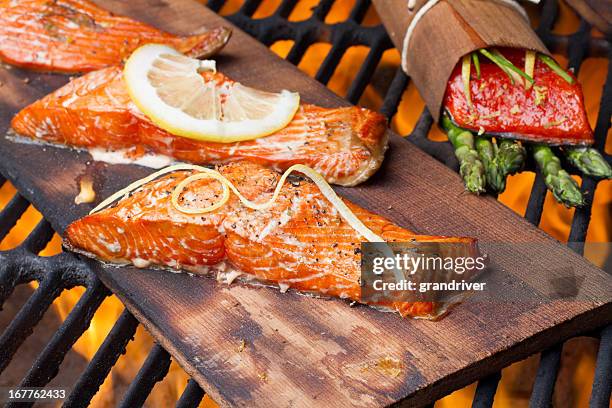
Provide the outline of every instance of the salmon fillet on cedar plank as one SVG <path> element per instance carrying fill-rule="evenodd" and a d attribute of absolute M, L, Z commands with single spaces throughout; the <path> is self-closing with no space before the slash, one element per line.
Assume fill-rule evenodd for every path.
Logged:
<path fill-rule="evenodd" d="M 366 180 L 380 167 L 387 145 L 386 118 L 382 115 L 366 109 L 355 107 L 328 109 L 306 104 L 301 105 L 292 121 L 287 127 L 271 135 L 250 141 L 227 143 L 219 143 L 199 141 L 173 135 L 155 125 L 132 102 L 124 84 L 121 67 L 112 67 L 79 77 L 60 89 L 27 107 L 15 116 L 11 125 L 18 134 L 45 141 L 81 148 L 100 148 L 111 151 L 128 149 L 129 155 L 135 158 L 146 153 L 162 154 L 179 160 L 200 164 L 218 164 L 247 159 L 280 170 L 284 170 L 294 164 L 303 164 L 313 168 L 323 175 L 328 182 L 348 186 L 355 185 Z M 232 81 L 217 72 L 217 81 Z"/>
<path fill-rule="evenodd" d="M 215 28 L 197 35 L 185 36 L 177 36 L 166 33 L 148 25 L 123 16 L 116 16 L 87 0 L 0 0 L 0 60 L 20 67 L 47 72 L 78 73 L 88 72 L 120 63 L 139 47 L 149 43 L 159 43 L 171 46 L 184 53 L 194 57 L 203 58 L 217 53 L 228 42 L 231 32 L 228 28 Z"/>
<path fill-rule="evenodd" d="M 135 265 L 139 267 L 157 266 L 206 273 L 217 270 L 233 271 L 244 278 L 310 293 L 360 301 L 360 244 L 363 239 L 343 218 L 310 180 L 296 179 L 284 185 L 273 207 L 266 210 L 249 210 L 233 193 L 226 204 L 211 213 L 192 215 L 178 211 L 171 202 L 171 194 L 180 182 L 194 173 L 190 171 L 176 171 L 146 184 L 113 206 L 78 220 L 70 225 L 65 232 L 65 243 L 68 248 L 106 262 Z M 218 170 L 249 200 L 262 203 L 270 200 L 280 177 L 278 173 L 253 163 L 241 162 L 221 166 Z M 451 238 L 417 235 L 345 200 L 346 204 L 367 227 L 387 241 L 404 242 L 411 241 L 465 243 L 470 256 L 478 253 L 476 240 L 469 238 Z M 189 208 L 207 207 L 217 202 L 222 192 L 221 183 L 210 179 L 201 179 L 188 185 L 178 198 L 179 205 Z M 436 314 L 436 304 L 429 302 L 410 303 L 396 302 L 376 304 L 399 312 L 404 316 L 431 316 Z"/>

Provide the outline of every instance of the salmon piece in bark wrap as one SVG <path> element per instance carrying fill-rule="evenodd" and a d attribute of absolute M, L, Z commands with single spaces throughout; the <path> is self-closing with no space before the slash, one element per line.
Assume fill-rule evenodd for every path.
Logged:
<path fill-rule="evenodd" d="M 533 74 L 533 83 L 527 87 L 517 83 L 497 65 L 488 59 L 480 57 L 480 76 L 473 70 L 469 83 L 470 89 L 470 100 L 466 98 L 461 63 L 456 66 L 448 82 L 443 106 L 456 124 L 463 128 L 477 132 L 483 129 L 487 134 L 532 142 L 556 145 L 590 145 L 594 142 L 593 133 L 585 111 L 582 87 L 571 73 L 566 73 L 572 80 L 571 84 L 539 59 L 535 63 Z M 508 49 L 500 49 L 501 54 L 517 67 L 524 67 L 526 54 L 524 50 Z"/>

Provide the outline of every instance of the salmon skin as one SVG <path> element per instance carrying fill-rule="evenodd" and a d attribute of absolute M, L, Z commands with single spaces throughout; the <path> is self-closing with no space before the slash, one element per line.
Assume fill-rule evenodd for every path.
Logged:
<path fill-rule="evenodd" d="M 138 267 L 158 266 L 204 274 L 217 272 L 230 281 L 237 277 L 318 295 L 347 299 L 360 302 L 361 237 L 343 218 L 310 180 L 296 179 L 284 185 L 273 207 L 265 210 L 248 209 L 234 194 L 221 208 L 209 213 L 192 215 L 179 212 L 171 203 L 171 193 L 180 182 L 195 172 L 177 171 L 149 182 L 113 206 L 78 220 L 68 226 L 64 235 L 67 248 L 107 262 L 118 264 L 132 264 Z M 281 176 L 277 173 L 254 163 L 240 162 L 222 166 L 217 169 L 248 199 L 257 202 L 268 202 Z M 477 253 L 477 242 L 470 238 L 449 238 L 417 235 L 345 200 L 350 209 L 367 227 L 387 241 L 404 242 L 412 241 L 466 243 L 470 256 Z M 210 179 L 201 179 L 188 185 L 177 199 L 181 206 L 189 208 L 207 207 L 217 202 L 222 192 L 221 183 Z M 437 305 L 431 302 L 394 302 L 375 305 L 400 312 L 403 316 L 428 317 L 438 316 Z"/>
<path fill-rule="evenodd" d="M 231 32 L 228 28 L 218 28 L 196 35 L 181 37 L 169 34 L 143 23 L 121 16 L 116 16 L 87 0 L 0 0 L 0 60 L 20 67 L 47 72 L 74 73 L 83 73 L 118 64 L 130 55 L 135 50 L 146 43 L 159 43 L 171 46 L 182 52 L 194 57 L 203 58 L 217 53 L 229 39 Z"/>
<path fill-rule="evenodd" d="M 477 131 L 484 131 L 491 135 L 553 145 L 592 145 L 595 139 L 586 114 L 581 86 L 571 73 L 574 83 L 570 84 L 537 58 L 534 71 L 534 85 L 528 89 L 518 84 L 512 84 L 509 76 L 490 60 L 480 57 L 481 77 L 477 78 L 473 68 L 470 84 L 472 107 L 469 107 L 465 93 L 460 62 L 455 68 L 448 82 L 444 102 L 444 106 L 454 122 L 461 128 Z M 525 51 L 516 49 L 501 49 L 502 54 L 517 67 L 522 68 L 525 63 Z"/>
<path fill-rule="evenodd" d="M 282 171 L 294 164 L 303 164 L 313 168 L 323 175 L 328 182 L 348 186 L 357 184 L 369 178 L 380 166 L 387 146 L 386 119 L 383 115 L 357 107 L 327 109 L 305 104 L 301 106 L 290 124 L 285 128 L 269 136 L 250 141 L 230 143 L 218 143 L 198 141 L 173 135 L 157 127 L 132 103 L 123 81 L 121 67 L 111 67 L 76 78 L 65 86 L 22 110 L 12 121 L 12 127 L 18 134 L 40 140 L 82 148 L 100 148 L 108 150 L 129 149 L 129 154 L 135 157 L 150 152 L 173 157 L 179 160 L 202 164 L 217 164 L 240 160 L 250 160 Z"/>

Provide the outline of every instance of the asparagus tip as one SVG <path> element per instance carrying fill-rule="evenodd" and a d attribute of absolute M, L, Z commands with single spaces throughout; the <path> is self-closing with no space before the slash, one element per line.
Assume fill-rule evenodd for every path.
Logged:
<path fill-rule="evenodd" d="M 577 183 L 566 171 L 562 169 L 559 158 L 555 156 L 551 148 L 546 145 L 537 145 L 533 147 L 534 157 L 544 177 L 545 183 L 557 201 L 568 207 L 579 207 L 584 205 L 584 198 Z"/>
<path fill-rule="evenodd" d="M 612 178 L 612 168 L 601 154 L 596 149 L 588 147 L 573 147 L 565 149 L 564 150 L 565 155 L 570 162 L 584 174 L 599 179 L 608 179 Z"/>

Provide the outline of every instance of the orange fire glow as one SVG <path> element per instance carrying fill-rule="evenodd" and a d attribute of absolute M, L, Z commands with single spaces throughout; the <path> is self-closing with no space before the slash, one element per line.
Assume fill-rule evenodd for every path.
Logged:
<path fill-rule="evenodd" d="M 98 407 L 116 406 L 122 395 L 116 391 L 127 386 L 145 359 L 154 340 L 140 327 L 134 340 L 129 345 L 126 355 L 121 358 L 94 399 L 93 406 Z M 123 310 L 121 302 L 114 296 L 105 300 L 93 319 L 91 326 L 78 341 L 74 350 L 87 359 L 91 359 Z M 588 114 L 591 124 L 595 123 L 607 70 L 607 59 L 589 59 L 582 66 L 579 77 L 584 89 Z M 612 214 L 609 210 L 612 205 L 612 190 L 608 180 L 605 186 L 599 188 L 594 201 L 591 225 L 587 238 L 588 242 L 612 242 Z M 155 387 L 147 402 L 147 406 L 158 407 L 173 405 L 185 387 L 188 377 L 178 365 L 173 362 L 168 376 Z M 329 88 L 340 95 L 345 95 L 368 52 L 367 47 L 351 47 L 345 55 L 329 83 Z M 553 237 L 561 241 L 567 241 L 573 211 L 557 204 L 549 192 L 540 226 Z M 398 113 L 392 123 L 393 130 L 405 136 L 411 132 L 425 104 L 414 87 L 410 85 L 403 96 Z M 521 215 L 525 210 L 534 178 L 534 173 L 524 172 L 509 179 L 507 191 L 500 196 L 500 201 Z M 527 363 L 519 363 L 505 369 L 495 406 L 522 406 L 527 404 L 524 393 L 518 392 L 516 383 Z M 591 385 L 594 362 L 593 355 L 584 355 L 579 361 L 572 379 L 576 405 L 583 406 L 587 403 Z M 0 244 L 0 251 L 17 247 L 42 217 L 34 208 L 30 207 L 12 231 Z M 329 44 L 317 43 L 310 47 L 298 67 L 310 76 L 314 75 L 330 48 Z M 80 287 L 64 292 L 54 303 L 54 311 L 63 320 L 79 299 L 84 290 Z M 473 385 L 456 392 L 437 403 L 437 407 L 469 406 L 475 389 Z M 575 15 L 566 5 L 562 5 L 560 22 L 554 31 L 565 34 L 572 33 L 578 28 L 578 20 Z M 376 76 L 393 75 L 399 64 L 399 53 L 390 49 L 382 56 Z M 337 0 L 326 19 L 328 23 L 338 22 L 347 18 L 355 0 Z M 382 91 L 375 85 L 369 85 L 359 103 L 373 109 L 379 109 L 382 102 Z M 300 0 L 289 18 L 295 21 L 309 18 L 312 8 L 318 4 L 319 0 Z M 255 18 L 267 17 L 279 6 L 281 0 L 264 0 L 255 14 Z M 0 208 L 4 207 L 16 191 L 9 182 L 0 189 Z M 293 41 L 280 41 L 272 45 L 271 50 L 284 58 L 292 47 Z M 61 239 L 56 235 L 41 255 L 48 256 L 61 252 Z M 229 14 L 237 10 L 241 4 L 242 0 L 229 0 L 220 13 Z M 372 7 L 365 17 L 364 25 L 372 25 L 380 23 Z M 445 140 L 445 136 L 435 126 L 430 135 L 433 140 Z M 612 153 L 612 138 L 608 137 L 606 152 Z M 207 396 L 201 406 L 216 406 Z M 592 255 L 591 261 L 601 264 L 603 260 Z M 559 57 L 561 63 L 565 62 L 563 58 Z"/>

